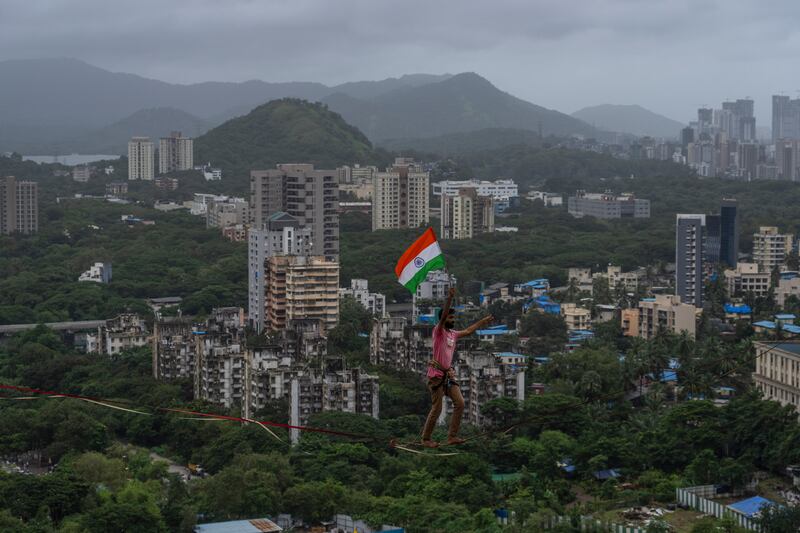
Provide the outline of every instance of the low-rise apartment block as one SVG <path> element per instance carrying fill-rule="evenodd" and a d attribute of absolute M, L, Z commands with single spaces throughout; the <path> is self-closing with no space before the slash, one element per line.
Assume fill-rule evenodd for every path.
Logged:
<path fill-rule="evenodd" d="M 106 185 L 105 190 L 107 196 L 120 197 L 125 197 L 128 193 L 128 184 L 125 182 L 112 182 Z"/>
<path fill-rule="evenodd" d="M 368 280 L 364 279 L 352 279 L 351 284 L 349 288 L 339 288 L 339 294 L 341 298 L 349 297 L 354 299 L 358 302 L 368 311 L 374 316 L 378 317 L 382 317 L 386 315 L 386 297 L 382 294 L 369 292 Z"/>
<path fill-rule="evenodd" d="M 284 330 L 265 337 L 255 346 L 247 347 L 243 308 L 222 308 L 213 310 L 210 317 L 202 323 L 195 323 L 189 318 L 162 318 L 156 321 L 152 346 L 154 378 L 168 381 L 189 378 L 193 383 L 194 397 L 226 407 L 240 407 L 246 419 L 275 400 L 288 399 L 290 422 L 294 425 L 305 425 L 312 414 L 331 410 L 379 416 L 379 383 L 377 377 L 356 368 L 347 368 L 342 359 L 327 359 L 327 340 L 320 320 L 304 319 L 291 321 Z M 295 443 L 300 435 L 293 431 L 292 439 Z"/>
<path fill-rule="evenodd" d="M 769 291 L 771 284 L 771 275 L 770 271 L 762 269 L 758 263 L 738 263 L 736 269 L 731 269 L 725 270 L 724 274 L 729 296 L 742 296 L 746 294 L 751 293 L 758 297 L 765 297 Z"/>
<path fill-rule="evenodd" d="M 587 309 L 580 307 L 573 303 L 566 303 L 561 305 L 561 315 L 564 319 L 566 323 L 568 331 L 583 330 L 587 330 L 591 329 L 591 311 Z"/>
<path fill-rule="evenodd" d="M 794 240 L 792 235 L 786 234 L 780 234 L 777 227 L 769 226 L 761 226 L 758 233 L 753 234 L 753 262 L 759 265 L 765 272 L 769 272 L 784 265 L 787 256 L 792 250 Z"/>
<path fill-rule="evenodd" d="M 465 411 L 464 420 L 472 424 L 482 425 L 485 421 L 481 413 L 482 406 L 493 399 L 504 397 L 524 401 L 525 397 L 524 388 L 526 363 L 524 355 L 503 353 L 489 354 L 479 351 L 459 350 L 453 364 L 465 402 Z M 387 317 L 374 320 L 370 340 L 370 363 L 416 373 L 422 378 L 427 371 L 432 351 L 432 337 L 433 325 L 409 325 L 404 318 Z M 443 411 L 440 423 L 453 410 L 448 401 L 448 405 Z"/>
<path fill-rule="evenodd" d="M 126 313 L 107 321 L 97 329 L 97 335 L 87 336 L 87 353 L 98 353 L 113 356 L 127 350 L 148 345 L 150 337 L 144 319 L 135 314 Z"/>
<path fill-rule="evenodd" d="M 243 225 L 247 224 L 250 218 L 249 211 L 249 202 L 242 198 L 228 198 L 224 200 L 213 200 L 206 204 L 206 219 L 207 227 L 225 228 L 230 226 Z"/>
<path fill-rule="evenodd" d="M 635 331 L 634 326 L 638 325 L 637 336 L 647 339 L 651 339 L 661 331 L 679 334 L 685 332 L 694 338 L 696 332 L 695 315 L 695 306 L 681 303 L 680 297 L 673 295 L 657 295 L 656 297 L 645 299 L 639 302 L 638 313 L 638 322 L 631 316 L 633 310 L 625 310 L 622 314 L 622 326 L 628 336 Z"/>
<path fill-rule="evenodd" d="M 432 191 L 434 196 L 453 196 L 458 194 L 461 189 L 472 189 L 480 196 L 489 196 L 496 200 L 508 199 L 518 197 L 518 186 L 513 179 L 499 179 L 494 181 L 474 180 L 447 180 L 438 182 L 432 184 Z"/>
<path fill-rule="evenodd" d="M 636 198 L 633 194 L 624 194 L 617 196 L 608 191 L 604 193 L 587 193 L 579 189 L 575 196 L 568 197 L 568 212 L 577 219 L 586 216 L 604 219 L 631 218 L 650 218 L 650 200 Z"/>
<path fill-rule="evenodd" d="M 80 275 L 78 281 L 82 282 L 86 281 L 91 282 L 109 284 L 112 278 L 112 264 L 109 262 L 96 262 L 86 271 Z"/>
<path fill-rule="evenodd" d="M 375 320 L 370 335 L 370 362 L 375 365 L 387 366 L 395 369 L 413 372 L 421 375 L 425 373 L 432 354 L 432 325 L 422 324 L 409 325 L 405 318 L 399 317 L 387 317 Z"/>
<path fill-rule="evenodd" d="M 759 342 L 755 342 L 754 347 L 757 355 L 755 370 L 752 374 L 753 381 L 758 390 L 762 393 L 764 399 L 778 402 L 782 405 L 790 405 L 800 414 L 800 342 L 786 342 L 778 344 Z"/>
<path fill-rule="evenodd" d="M 611 291 L 621 288 L 626 292 L 637 292 L 642 275 L 641 270 L 637 270 L 628 272 L 623 272 L 621 266 L 608 265 L 605 272 L 601 271 L 592 273 L 590 268 L 569 268 L 567 274 L 569 283 L 575 286 L 578 291 L 592 294 L 594 289 L 594 281 L 601 278 L 606 280 Z"/>
<path fill-rule="evenodd" d="M 558 207 L 563 205 L 563 196 L 559 193 L 555 193 L 540 191 L 529 191 L 526 196 L 527 199 L 531 201 L 542 201 L 545 207 Z"/>
<path fill-rule="evenodd" d="M 94 168 L 88 165 L 78 165 L 72 168 L 72 175 L 73 181 L 80 183 L 87 183 L 92 176 Z"/>
<path fill-rule="evenodd" d="M 800 277 L 787 277 L 781 276 L 775 289 L 775 297 L 776 303 L 779 308 L 785 308 L 787 303 L 787 298 L 793 296 L 800 299 Z"/>
<path fill-rule="evenodd" d="M 156 189 L 166 191 L 173 191 L 178 189 L 179 185 L 179 181 L 177 178 L 161 177 L 156 177 L 154 180 L 154 185 Z"/>
<path fill-rule="evenodd" d="M 179 379 L 193 379 L 196 374 L 199 335 L 199 331 L 194 329 L 193 321 L 187 317 L 165 317 L 157 319 L 154 323 L 152 364 L 153 378 L 168 381 Z"/>

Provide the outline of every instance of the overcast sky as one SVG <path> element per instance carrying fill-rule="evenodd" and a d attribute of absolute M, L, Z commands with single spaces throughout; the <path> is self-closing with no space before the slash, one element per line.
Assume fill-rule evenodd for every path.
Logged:
<path fill-rule="evenodd" d="M 683 122 L 692 119 L 698 106 L 746 96 L 755 98 L 760 127 L 770 125 L 770 94 L 783 92 L 795 97 L 800 86 L 797 53 L 800 49 L 800 0 L 483 0 L 141 0 L 125 3 L 112 0 L 0 0 L 0 59 L 75 57 L 104 68 L 175 82 L 263 80 L 270 81 L 318 81 L 329 84 L 365 79 L 377 79 L 409 73 L 478 72 L 502 89 L 526 100 L 565 112 L 600 103 L 639 104 Z"/>

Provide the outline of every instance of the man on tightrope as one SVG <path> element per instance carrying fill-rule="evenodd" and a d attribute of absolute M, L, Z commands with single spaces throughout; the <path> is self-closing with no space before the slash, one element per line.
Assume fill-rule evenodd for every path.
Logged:
<path fill-rule="evenodd" d="M 439 320 L 433 331 L 432 337 L 433 345 L 433 358 L 429 363 L 427 375 L 428 379 L 428 388 L 431 394 L 432 405 L 425 424 L 422 435 L 422 444 L 426 447 L 435 448 L 440 445 L 431 439 L 432 433 L 442 410 L 444 396 L 449 396 L 453 404 L 453 410 L 448 435 L 447 444 L 452 445 L 464 443 L 464 439 L 457 437 L 464 409 L 464 401 L 458 385 L 452 365 L 456 342 L 460 338 L 471 334 L 494 319 L 490 314 L 461 331 L 455 330 L 455 312 L 452 306 L 455 295 L 455 288 L 450 288 L 444 308 L 440 310 Z"/>

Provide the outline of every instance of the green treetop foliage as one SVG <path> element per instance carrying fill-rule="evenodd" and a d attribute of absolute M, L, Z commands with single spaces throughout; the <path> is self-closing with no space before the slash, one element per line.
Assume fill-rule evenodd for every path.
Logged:
<path fill-rule="evenodd" d="M 79 201 L 47 207 L 46 219 L 40 223 L 40 233 L 30 237 L 0 237 L 0 324 L 99 319 L 109 318 L 127 310 L 145 314 L 149 311 L 143 299 L 166 296 L 182 296 L 184 300 L 182 308 L 186 314 L 208 313 L 213 307 L 235 305 L 244 306 L 246 301 L 246 246 L 225 240 L 216 229 L 206 229 L 202 219 L 183 213 L 163 213 L 134 206 L 118 206 L 95 201 Z M 78 281 L 78 277 L 96 261 L 112 262 L 113 276 L 110 285 Z M 119 219 L 124 213 L 155 220 L 155 226 L 129 225 Z"/>

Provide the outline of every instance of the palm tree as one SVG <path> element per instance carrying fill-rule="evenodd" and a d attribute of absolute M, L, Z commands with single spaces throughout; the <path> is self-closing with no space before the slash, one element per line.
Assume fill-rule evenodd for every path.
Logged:
<path fill-rule="evenodd" d="M 602 392 L 603 387 L 602 378 L 599 373 L 593 370 L 588 370 L 582 374 L 578 385 L 578 389 L 585 398 L 590 401 L 598 397 Z"/>

